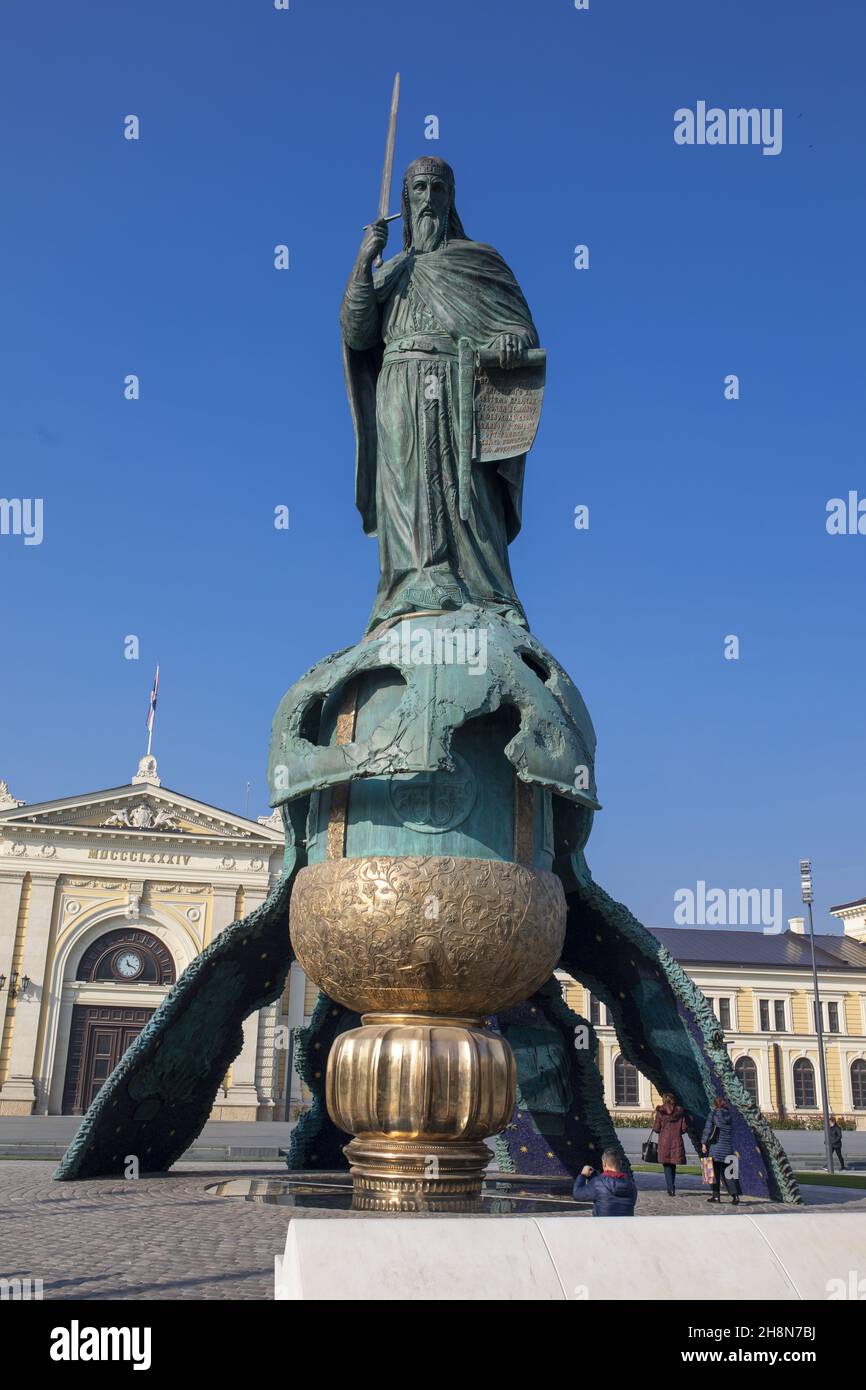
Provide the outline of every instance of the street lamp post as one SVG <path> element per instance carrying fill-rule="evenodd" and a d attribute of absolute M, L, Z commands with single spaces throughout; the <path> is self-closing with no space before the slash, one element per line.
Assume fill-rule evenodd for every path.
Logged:
<path fill-rule="evenodd" d="M 823 1118 L 827 1171 L 832 1174 L 834 1170 L 829 1125 L 829 1106 L 823 1036 L 823 1026 L 816 960 L 813 917 L 813 895 L 811 861 L 803 860 L 800 864 L 801 892 L 803 902 L 808 908 L 808 912 L 814 997 L 814 1008 L 822 1094 Z"/>

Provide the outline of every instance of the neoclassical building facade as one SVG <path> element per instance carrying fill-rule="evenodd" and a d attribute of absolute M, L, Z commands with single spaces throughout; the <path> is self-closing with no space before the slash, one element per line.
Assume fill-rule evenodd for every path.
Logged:
<path fill-rule="evenodd" d="M 654 933 L 707 997 L 719 1021 L 734 1068 L 757 1104 L 769 1116 L 816 1123 L 823 1112 L 809 940 L 801 917 L 793 917 L 787 931 L 777 934 L 709 928 L 654 928 Z M 829 909 L 842 922 L 842 934 L 817 933 L 816 950 L 824 1038 L 829 1108 L 834 1113 L 852 1120 L 858 1129 L 866 1129 L 866 898 Z M 660 1099 L 650 1084 L 623 1056 L 605 1006 L 575 981 L 562 977 L 567 1002 L 596 1025 L 606 1101 L 615 1119 L 648 1115 Z"/>
<path fill-rule="evenodd" d="M 27 806 L 0 783 L 0 1115 L 82 1114 L 122 1054 L 191 961 L 227 926 L 259 905 L 280 873 L 284 838 L 278 817 L 252 821 L 162 787 L 153 758 L 144 758 L 128 785 Z M 290 1068 L 291 1030 L 305 1019 L 306 980 L 294 969 L 282 999 L 245 1022 L 243 1049 L 225 1077 L 212 1112 L 212 1119 L 282 1119 L 301 1102 L 300 1084 Z"/>

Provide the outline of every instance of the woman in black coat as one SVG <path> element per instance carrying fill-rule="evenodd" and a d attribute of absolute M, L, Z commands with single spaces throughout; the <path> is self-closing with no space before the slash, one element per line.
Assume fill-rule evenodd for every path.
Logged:
<path fill-rule="evenodd" d="M 711 1196 L 707 1201 L 720 1203 L 720 1185 L 722 1178 L 734 1205 L 740 1203 L 736 1179 L 729 1180 L 725 1172 L 726 1163 L 733 1153 L 732 1130 L 732 1117 L 726 1101 L 722 1098 L 716 1098 L 702 1134 L 702 1152 L 712 1157 L 714 1177 Z"/>

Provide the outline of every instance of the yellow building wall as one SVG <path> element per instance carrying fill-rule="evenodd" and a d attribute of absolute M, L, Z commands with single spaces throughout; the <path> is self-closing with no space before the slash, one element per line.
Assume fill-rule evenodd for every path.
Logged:
<path fill-rule="evenodd" d="M 565 983 L 564 994 L 565 1002 L 568 1007 L 583 1017 L 588 1018 L 587 996 L 583 986 L 571 981 Z"/>
<path fill-rule="evenodd" d="M 791 1005 L 792 1021 L 792 1031 L 796 1034 L 806 1034 L 812 1032 L 810 1012 L 810 996 L 802 992 L 797 992 L 792 997 Z"/>
<path fill-rule="evenodd" d="M 830 1044 L 826 1050 L 826 1063 L 829 1106 L 830 1110 L 835 1112 L 844 1111 L 841 1072 L 841 1063 L 840 1050 L 838 1044 Z"/>
<path fill-rule="evenodd" d="M 850 992 L 845 996 L 844 1005 L 845 1020 L 847 1032 L 854 1035 L 860 1035 L 863 1028 L 863 1019 L 860 994 L 856 992 Z"/>
<path fill-rule="evenodd" d="M 777 1113 L 781 1110 L 777 1070 L 777 1057 L 775 1048 L 770 1041 L 767 1052 L 769 1076 L 770 1110 Z"/>
<path fill-rule="evenodd" d="M 737 990 L 736 999 L 736 1019 L 738 1032 L 752 1032 L 756 1029 L 754 995 L 752 988 L 742 988 Z"/>

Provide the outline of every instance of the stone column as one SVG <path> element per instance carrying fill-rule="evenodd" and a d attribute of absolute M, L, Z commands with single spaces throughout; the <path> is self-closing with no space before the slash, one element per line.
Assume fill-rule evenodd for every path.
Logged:
<path fill-rule="evenodd" d="M 257 1120 L 258 1104 L 258 1094 L 255 1082 L 255 1073 L 259 1015 L 255 1012 L 243 1022 L 243 1047 L 231 1066 L 231 1082 L 227 1094 L 217 1099 L 212 1118 L 224 1120 L 253 1121 Z"/>
<path fill-rule="evenodd" d="M 56 1034 L 57 1043 L 50 1077 L 46 1077 L 46 1093 L 42 1101 L 37 1104 L 35 1114 L 61 1114 L 65 1084 L 65 1076 L 75 1003 L 75 996 L 63 991 L 63 981 L 59 980 L 58 985 L 60 992 L 59 1015 Z"/>
<path fill-rule="evenodd" d="M 259 1114 L 260 1097 L 257 1084 L 258 1058 L 260 1043 L 262 1010 L 249 1016 L 243 1024 L 244 1044 L 232 1067 L 232 1083 L 223 1106 L 232 1112 L 223 1117 L 247 1120 L 256 1120 L 263 1117 Z M 246 917 L 265 900 L 266 890 L 245 887 L 243 895 L 243 912 Z M 269 1092 L 272 1107 L 272 1087 Z"/>
<path fill-rule="evenodd" d="M 0 938 L 0 973 L 9 977 L 15 944 L 17 924 L 25 871 L 23 867 L 17 874 L 0 879 L 0 930 L 3 934 Z M 2 1014 L 5 1010 L 5 991 L 0 1010 L 0 1031 L 2 1031 Z"/>
<path fill-rule="evenodd" d="M 256 1082 L 256 1061 L 259 1025 L 259 1014 L 255 1013 L 245 1020 L 243 1026 L 243 1047 L 230 1069 L 231 1083 L 226 1094 L 218 1095 L 211 1118 L 221 1120 L 254 1121 L 258 1118 L 259 1097 Z M 213 891 L 213 939 L 227 926 L 235 920 L 236 887 L 215 887 Z M 246 915 L 264 900 L 265 893 L 250 889 L 245 895 L 244 910 Z"/>
<path fill-rule="evenodd" d="M 233 923 L 235 916 L 235 903 L 236 891 L 234 887 L 223 887 L 214 885 L 212 891 L 211 922 L 211 941 L 215 940 L 222 930 Z"/>
<path fill-rule="evenodd" d="M 613 1069 L 613 1058 L 611 1045 L 606 1042 L 602 1044 L 603 1058 L 602 1072 L 605 1104 L 609 1111 L 613 1112 L 615 1101 L 615 1089 Z"/>
<path fill-rule="evenodd" d="M 33 1113 L 37 1098 L 36 1051 L 40 1018 L 49 982 L 44 979 L 52 925 L 57 882 L 57 871 L 50 874 L 33 873 L 31 877 L 30 898 L 25 929 L 23 952 L 19 967 L 19 975 L 31 977 L 26 991 L 19 992 L 12 1006 L 14 1012 L 11 1020 L 11 1048 L 6 1082 L 0 1091 L 0 1113 L 26 1115 Z"/>
<path fill-rule="evenodd" d="M 743 1049 L 756 1060 L 756 1064 L 758 1076 L 758 1097 L 757 1104 L 762 1111 L 773 1111 L 773 1088 L 771 1080 L 771 1061 L 769 1045 L 763 1046 L 748 1045 Z"/>
<path fill-rule="evenodd" d="M 0 995 L 0 1083 L 8 1072 L 8 1062 L 11 1049 L 15 1009 L 8 992 L 11 976 L 22 897 L 25 870 L 23 866 L 17 873 L 11 873 L 0 881 L 0 974 L 6 977 L 4 987 Z M 12 1099 L 4 1103 L 0 1090 L 0 1114 L 30 1114 L 26 1100 L 20 1101 Z"/>
<path fill-rule="evenodd" d="M 258 1013 L 258 1040 L 256 1064 L 256 1083 L 258 1094 L 258 1108 L 257 1119 L 266 1121 L 281 1117 L 275 1115 L 277 1079 L 276 1067 L 278 1011 L 280 1001 L 276 1000 Z"/>

